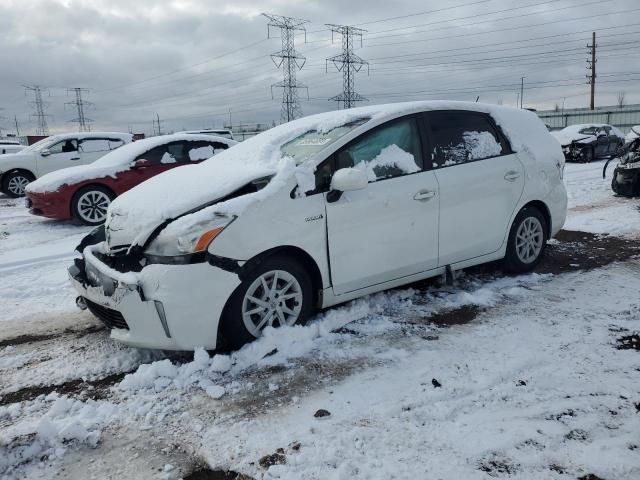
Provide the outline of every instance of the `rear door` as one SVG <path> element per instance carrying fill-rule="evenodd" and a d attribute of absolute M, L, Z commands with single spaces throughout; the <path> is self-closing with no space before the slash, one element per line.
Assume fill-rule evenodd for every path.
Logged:
<path fill-rule="evenodd" d="M 510 148 L 508 143 L 489 115 L 470 111 L 453 110 L 427 112 L 425 116 L 429 131 L 431 149 L 429 156 L 440 190 L 439 265 L 443 266 L 492 253 L 500 248 L 506 235 L 511 217 L 523 191 L 525 174 L 523 165 Z"/>
<path fill-rule="evenodd" d="M 432 171 L 425 171 L 421 130 L 421 120 L 418 115 L 392 121 L 363 134 L 343 148 L 317 169 L 318 185 L 327 185 L 334 171 L 347 167 L 361 168 L 368 172 L 370 184 L 363 190 L 346 192 L 336 201 L 330 201 L 325 198 L 329 261 L 333 288 L 336 295 L 342 294 L 435 268 L 437 263 L 438 197 L 438 184 Z"/>

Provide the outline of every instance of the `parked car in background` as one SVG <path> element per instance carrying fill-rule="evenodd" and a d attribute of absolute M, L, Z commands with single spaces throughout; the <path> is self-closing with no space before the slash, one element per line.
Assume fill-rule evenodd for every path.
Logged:
<path fill-rule="evenodd" d="M 226 138 L 234 140 L 234 137 L 232 131 L 228 129 L 204 129 L 200 130 L 194 130 L 177 132 L 175 133 L 184 134 L 212 135 Z"/>
<path fill-rule="evenodd" d="M 567 161 L 585 162 L 587 163 L 597 159 L 607 158 L 615 154 L 619 147 L 625 144 L 624 134 L 618 128 L 605 124 L 578 124 L 576 125 L 571 125 L 561 130 L 550 132 L 560 143 Z"/>
<path fill-rule="evenodd" d="M 92 164 L 69 168 L 48 174 L 28 185 L 26 189 L 27 199 L 27 206 L 32 214 L 59 219 L 74 219 L 86 225 L 97 225 L 104 222 L 108 207 L 113 199 L 142 182 L 158 174 L 177 167 L 201 162 L 238 143 L 229 139 L 207 135 L 174 134 L 155 137 L 134 142 L 106 155 Z M 183 186 L 188 191 L 188 185 Z"/>
<path fill-rule="evenodd" d="M 0 191 L 13 198 L 23 196 L 25 187 L 37 178 L 54 171 L 73 166 L 91 163 L 108 153 L 132 141 L 132 135 L 127 133 L 109 132 L 94 132 L 90 133 L 75 133 L 50 136 L 12 155 L 0 156 Z"/>
<path fill-rule="evenodd" d="M 17 153 L 27 147 L 21 144 L 16 140 L 12 140 L 2 139 L 0 142 L 0 155 L 6 154 L 10 154 Z"/>
<path fill-rule="evenodd" d="M 141 184 L 115 200 L 109 208 L 106 223 L 83 240 L 77 249 L 83 254 L 68 271 L 79 296 L 78 306 L 86 307 L 111 328 L 111 337 L 130 345 L 158 349 L 235 348 L 259 336 L 265 328 L 304 323 L 314 309 L 329 307 L 360 296 L 502 258 L 506 269 L 517 272 L 530 271 L 542 258 L 547 240 L 561 230 L 566 214 L 567 197 L 563 181 L 564 158 L 559 146 L 536 115 L 526 110 L 463 102 L 414 102 L 401 104 L 380 105 L 314 115 L 274 127 L 195 167 L 175 169 Z"/>

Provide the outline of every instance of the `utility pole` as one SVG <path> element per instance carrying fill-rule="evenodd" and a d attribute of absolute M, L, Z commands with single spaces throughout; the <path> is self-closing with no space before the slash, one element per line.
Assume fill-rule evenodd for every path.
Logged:
<path fill-rule="evenodd" d="M 307 89 L 307 98 L 308 96 L 308 88 L 303 84 L 296 81 L 296 70 L 301 70 L 306 61 L 306 57 L 298 54 L 295 49 L 294 37 L 296 31 L 304 31 L 306 40 L 306 30 L 303 25 L 309 21 L 295 18 L 263 13 L 262 15 L 269 19 L 268 28 L 268 38 L 270 38 L 270 28 L 275 27 L 280 29 L 280 33 L 282 44 L 282 50 L 271 55 L 272 60 L 278 69 L 282 66 L 284 76 L 283 81 L 271 85 L 271 93 L 273 99 L 273 87 L 283 88 L 281 115 L 281 124 L 293 120 L 302 116 L 302 111 L 299 103 L 298 94 L 298 89 Z"/>
<path fill-rule="evenodd" d="M 329 101 L 333 101 L 342 102 L 345 109 L 355 106 L 356 102 L 368 100 L 355 91 L 355 73 L 359 72 L 365 64 L 369 70 L 369 63 L 357 55 L 353 51 L 353 41 L 356 36 L 360 38 L 360 44 L 362 47 L 362 34 L 366 32 L 365 30 L 351 26 L 330 24 L 325 24 L 332 31 L 332 44 L 333 42 L 334 33 L 342 35 L 342 53 L 326 59 L 325 69 L 327 70 L 328 62 L 332 62 L 339 72 L 343 73 L 343 93 L 330 98 Z"/>
<path fill-rule="evenodd" d="M 42 87 L 37 85 L 32 86 L 28 86 L 24 85 L 25 91 L 33 92 L 34 96 L 34 102 L 31 103 L 35 106 L 35 114 L 33 114 L 37 119 L 37 127 L 36 134 L 44 136 L 48 136 L 47 114 L 45 114 L 45 104 L 42 99 Z"/>
<path fill-rule="evenodd" d="M 520 107 L 522 110 L 523 106 L 523 102 L 524 86 L 524 80 L 525 76 L 521 77 L 521 81 L 520 100 Z"/>
<path fill-rule="evenodd" d="M 65 103 L 65 105 L 74 105 L 77 109 L 77 118 L 68 121 L 78 123 L 80 132 L 90 132 L 90 127 L 89 123 L 94 121 L 85 116 L 85 107 L 92 106 L 93 104 L 82 99 L 82 94 L 90 91 L 85 88 L 75 87 L 67 89 L 67 94 L 73 92 L 75 95 L 75 100 L 70 102 Z"/>
<path fill-rule="evenodd" d="M 16 131 L 16 136 L 20 136 L 19 126 L 17 118 L 17 115 L 14 115 L 14 119 Z"/>
<path fill-rule="evenodd" d="M 158 113 L 156 113 L 156 118 L 158 119 L 153 121 L 154 127 L 154 134 L 156 131 L 156 121 L 157 123 L 157 134 L 158 136 L 162 135 L 161 126 L 161 121 Z"/>
<path fill-rule="evenodd" d="M 587 77 L 589 79 L 590 87 L 590 109 L 593 110 L 595 109 L 595 92 L 596 70 L 596 65 L 597 61 L 596 56 L 596 50 L 597 46 L 596 41 L 596 32 L 592 32 L 592 44 L 587 46 L 588 53 L 591 55 L 591 58 L 587 60 L 587 70 L 591 70 Z"/>

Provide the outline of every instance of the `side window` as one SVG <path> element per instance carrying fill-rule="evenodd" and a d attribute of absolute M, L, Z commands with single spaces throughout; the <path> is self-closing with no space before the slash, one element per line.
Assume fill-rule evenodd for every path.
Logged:
<path fill-rule="evenodd" d="M 202 161 L 210 158 L 228 147 L 227 145 L 220 142 L 196 141 L 189 141 L 187 144 L 187 149 L 188 161 Z"/>
<path fill-rule="evenodd" d="M 89 138 L 91 139 L 85 139 L 80 141 L 79 146 L 79 150 L 84 153 L 105 152 L 110 150 L 109 141 L 108 139 Z"/>
<path fill-rule="evenodd" d="M 431 148 L 430 157 L 433 168 L 445 167 L 473 161 L 481 160 L 510 153 L 508 146 L 499 136 L 494 126 L 487 116 L 481 113 L 462 111 L 436 111 L 426 113 L 431 133 Z"/>
<path fill-rule="evenodd" d="M 146 160 L 149 164 L 154 165 L 159 165 L 163 163 L 167 163 L 166 158 L 170 156 L 167 150 L 167 145 L 163 145 L 154 148 L 138 156 L 135 160 Z M 163 157 L 166 161 L 163 162 Z"/>
<path fill-rule="evenodd" d="M 366 169 L 370 182 L 399 176 L 417 172 L 421 170 L 422 160 L 422 151 L 419 127 L 416 118 L 404 118 L 384 125 L 364 134 L 336 154 L 335 159 L 335 170 L 350 167 Z"/>
<path fill-rule="evenodd" d="M 184 162 L 188 161 L 187 149 L 186 142 L 174 142 L 167 145 L 165 154 L 161 157 L 161 163 L 166 164 L 174 163 L 179 162 Z"/>
<path fill-rule="evenodd" d="M 119 139 L 110 139 L 108 140 L 109 144 L 109 149 L 112 150 L 116 149 L 124 145 L 125 142 L 123 140 Z"/>
<path fill-rule="evenodd" d="M 74 152 L 78 151 L 78 141 L 75 139 L 67 139 L 69 140 L 64 140 L 53 145 L 49 149 L 50 153 L 53 154 L 65 153 Z"/>

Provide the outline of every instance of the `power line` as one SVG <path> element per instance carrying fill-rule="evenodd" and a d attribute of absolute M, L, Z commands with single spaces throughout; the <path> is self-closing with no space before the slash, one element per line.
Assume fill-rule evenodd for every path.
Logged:
<path fill-rule="evenodd" d="M 338 71 L 343 73 L 343 92 L 328 99 L 332 101 L 342 102 L 344 108 L 347 109 L 355 106 L 356 102 L 366 101 L 366 98 L 355 92 L 355 73 L 359 72 L 365 64 L 368 68 L 369 63 L 353 52 L 353 43 L 354 37 L 359 37 L 362 45 L 362 36 L 366 31 L 362 29 L 350 26 L 330 24 L 327 24 L 332 33 L 332 42 L 334 33 L 340 34 L 342 39 L 342 53 L 326 59 L 325 70 L 328 62 L 332 62 Z"/>
<path fill-rule="evenodd" d="M 272 97 L 273 95 L 273 87 L 282 88 L 283 92 L 281 114 L 281 122 L 288 122 L 294 119 L 302 116 L 302 113 L 298 97 L 298 89 L 307 88 L 306 86 L 296 81 L 296 71 L 303 68 L 306 58 L 296 52 L 294 40 L 295 38 L 295 31 L 306 31 L 303 25 L 309 21 L 296 18 L 263 13 L 264 16 L 269 19 L 268 28 L 268 35 L 269 37 L 271 27 L 279 28 L 282 42 L 282 50 L 271 55 L 273 61 L 277 68 L 282 67 L 284 76 L 283 80 L 272 85 Z"/>

